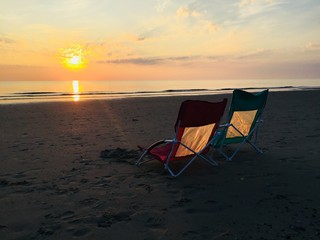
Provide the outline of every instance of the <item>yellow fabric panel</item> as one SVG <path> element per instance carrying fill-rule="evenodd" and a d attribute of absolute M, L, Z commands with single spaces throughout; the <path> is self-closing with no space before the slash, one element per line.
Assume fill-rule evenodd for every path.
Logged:
<path fill-rule="evenodd" d="M 237 128 L 244 136 L 247 136 L 248 135 L 253 121 L 256 115 L 257 111 L 258 110 L 251 110 L 249 111 L 242 111 L 234 112 L 231 120 L 231 124 Z M 241 134 L 232 127 L 229 127 L 227 133 L 226 138 L 241 137 Z"/>
<path fill-rule="evenodd" d="M 215 125 L 215 123 L 214 123 L 212 124 L 211 124 L 199 127 L 193 127 L 185 128 L 184 131 L 181 141 L 183 143 L 187 146 L 192 149 L 196 152 L 198 152 L 203 149 L 208 142 L 210 136 Z M 189 155 L 194 153 L 189 150 L 180 144 L 175 155 L 177 157 L 181 157 Z"/>

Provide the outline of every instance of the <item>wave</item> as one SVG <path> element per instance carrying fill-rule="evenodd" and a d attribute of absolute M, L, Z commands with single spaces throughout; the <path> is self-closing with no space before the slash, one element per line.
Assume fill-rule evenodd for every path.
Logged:
<path fill-rule="evenodd" d="M 13 101 L 15 100 L 19 101 L 28 100 L 35 100 L 39 99 L 46 100 L 63 99 L 70 98 L 76 95 L 82 98 L 90 99 L 91 98 L 116 98 L 139 97 L 166 96 L 185 95 L 195 95 L 218 94 L 228 93 L 233 92 L 234 88 L 224 88 L 208 89 L 204 88 L 198 89 L 191 88 L 193 89 L 168 89 L 164 90 L 144 91 L 127 91 L 129 92 L 121 91 L 114 92 L 110 91 L 95 91 L 75 93 L 71 92 L 59 92 L 43 91 L 39 91 L 17 92 L 12 94 L 0 96 L 0 101 L 4 101 L 9 100 Z M 318 87 L 292 86 L 283 86 L 279 87 L 253 87 L 241 88 L 241 89 L 249 91 L 268 89 L 272 91 L 291 90 L 308 90 L 319 89 Z"/>
<path fill-rule="evenodd" d="M 68 96 L 77 94 L 78 95 L 99 95 L 132 94 L 142 94 L 163 93 L 172 93 L 195 92 L 216 91 L 232 91 L 235 89 L 233 88 L 219 88 L 215 89 L 169 89 L 165 90 L 145 91 L 131 91 L 125 92 L 121 91 L 117 92 L 108 91 L 104 92 L 98 91 L 83 92 L 77 93 L 69 92 L 71 93 L 41 91 L 37 92 L 31 91 L 33 92 L 20 92 L 14 93 L 14 95 L 19 96 L 19 95 L 24 96 Z M 290 86 L 285 86 L 281 87 L 254 87 L 242 88 L 240 89 L 247 90 L 254 90 L 267 89 L 265 88 L 272 89 L 292 89 L 292 88 L 296 89 L 298 87 Z"/>

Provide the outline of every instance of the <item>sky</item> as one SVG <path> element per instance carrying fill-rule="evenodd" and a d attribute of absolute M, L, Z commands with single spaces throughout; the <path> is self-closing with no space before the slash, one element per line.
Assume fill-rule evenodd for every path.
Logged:
<path fill-rule="evenodd" d="M 174 80 L 245 79 L 320 78 L 320 0 L 143 0 L 56 0 L 52 1 L 40 0 L 0 0 L 0 81 L 11 80 L 68 80 L 76 78 L 82 80 Z"/>

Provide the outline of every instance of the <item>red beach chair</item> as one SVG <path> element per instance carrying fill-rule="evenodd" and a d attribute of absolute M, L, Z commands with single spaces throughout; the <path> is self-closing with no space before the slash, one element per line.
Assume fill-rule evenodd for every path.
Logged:
<path fill-rule="evenodd" d="M 145 162 L 143 160 L 146 155 L 150 155 L 164 164 L 164 168 L 174 177 L 179 176 L 195 159 L 200 158 L 208 162 L 213 165 L 217 165 L 217 162 L 210 157 L 205 155 L 209 150 L 211 143 L 218 137 L 217 130 L 222 116 L 226 107 L 227 99 L 222 100 L 224 101 L 214 103 L 205 101 L 191 100 L 184 101 L 181 105 L 175 125 L 175 135 L 173 139 L 167 139 L 156 142 L 146 149 L 145 148 L 143 153 L 135 165 L 140 165 Z M 183 160 L 183 159 L 187 161 L 182 168 L 176 172 L 172 169 L 171 164 L 178 160 Z"/>

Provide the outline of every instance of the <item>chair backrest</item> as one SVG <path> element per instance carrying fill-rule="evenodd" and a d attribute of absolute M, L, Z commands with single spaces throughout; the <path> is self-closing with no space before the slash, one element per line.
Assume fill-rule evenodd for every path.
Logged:
<path fill-rule="evenodd" d="M 181 105 L 175 126 L 176 136 L 177 140 L 181 142 L 190 148 L 197 152 L 201 151 L 210 141 L 213 136 L 217 130 L 219 126 L 220 120 L 223 115 L 227 103 L 227 99 L 222 100 L 224 101 L 214 103 L 212 102 L 196 100 L 190 100 L 184 101 Z M 195 154 L 180 144 L 175 144 L 171 159 L 178 158 L 182 158 L 188 156 Z"/>
<path fill-rule="evenodd" d="M 260 120 L 261 116 L 266 104 L 268 93 L 268 89 L 257 93 L 251 93 L 241 90 L 237 89 L 234 90 L 229 112 L 228 117 L 228 123 L 232 124 L 236 128 L 230 127 L 223 133 L 225 138 L 224 141 L 225 144 L 239 142 L 243 140 L 243 136 L 235 129 L 238 129 L 245 137 L 252 138 L 253 129 L 255 128 L 258 120 Z"/>

